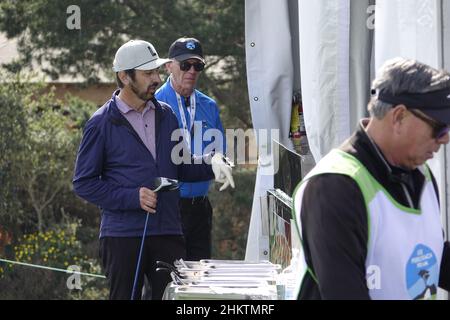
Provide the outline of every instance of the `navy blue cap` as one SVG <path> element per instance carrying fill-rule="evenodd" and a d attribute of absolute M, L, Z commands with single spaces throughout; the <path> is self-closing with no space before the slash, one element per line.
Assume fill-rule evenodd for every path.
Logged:
<path fill-rule="evenodd" d="M 205 63 L 203 52 L 201 44 L 197 39 L 193 38 L 188 38 L 184 37 L 178 39 L 172 43 L 169 49 L 169 59 L 174 59 L 178 61 L 183 61 L 189 59 L 197 59 Z"/>
<path fill-rule="evenodd" d="M 393 94 L 384 89 L 374 93 L 378 95 L 378 100 L 395 105 L 402 104 L 408 108 L 417 109 L 437 121 L 443 123 L 450 125 L 450 88 L 446 88 L 440 90 L 423 93 L 409 93 Z"/>

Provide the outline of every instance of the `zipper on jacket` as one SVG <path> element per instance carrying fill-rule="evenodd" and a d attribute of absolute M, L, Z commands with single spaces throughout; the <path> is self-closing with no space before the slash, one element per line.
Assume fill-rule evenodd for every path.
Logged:
<path fill-rule="evenodd" d="M 366 133 L 367 136 L 378 156 L 381 160 L 385 166 L 387 170 L 390 177 L 393 177 L 391 168 L 382 154 L 378 147 L 369 135 Z M 401 186 L 404 193 L 409 206 L 409 207 L 414 209 L 414 205 L 410 194 L 404 182 L 400 180 L 399 182 Z M 419 202 L 420 204 L 420 199 Z"/>
<path fill-rule="evenodd" d="M 406 186 L 403 182 L 400 182 L 401 185 L 404 192 L 410 208 L 414 208 L 413 202 L 409 192 Z M 420 204 L 420 198 L 419 200 L 419 206 Z"/>

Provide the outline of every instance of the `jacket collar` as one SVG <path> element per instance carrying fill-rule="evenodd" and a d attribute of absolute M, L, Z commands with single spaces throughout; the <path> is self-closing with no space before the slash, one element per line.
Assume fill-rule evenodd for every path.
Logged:
<path fill-rule="evenodd" d="M 117 106 L 117 97 L 120 92 L 120 89 L 117 89 L 112 95 L 108 108 L 108 116 L 113 124 L 120 125 L 124 125 L 128 124 L 129 126 L 129 122 L 126 119 L 122 114 Z M 165 115 L 163 111 L 162 113 L 162 108 L 161 106 L 155 97 L 154 96 L 151 100 L 153 104 L 155 107 L 156 114 L 155 121 L 156 128 L 158 128 L 158 123 Z"/>
<path fill-rule="evenodd" d="M 410 205 L 406 199 L 403 200 L 398 197 L 399 192 L 403 194 L 401 184 L 405 185 L 415 195 L 412 200 L 417 207 L 420 195 L 420 192 L 425 181 L 425 178 L 422 166 L 413 170 L 407 170 L 389 164 L 379 148 L 375 143 L 368 135 L 364 128 L 367 126 L 367 120 L 363 119 L 360 123 L 358 128 L 354 134 L 345 142 L 341 145 L 340 149 L 356 157 L 368 170 L 377 181 L 378 181 L 393 195 L 396 200 L 405 205 Z M 401 191 L 395 191 L 398 187 Z M 406 197 L 402 194 L 401 198 Z"/>
<path fill-rule="evenodd" d="M 121 113 L 117 106 L 116 99 L 117 96 L 120 92 L 120 88 L 114 92 L 107 108 L 107 116 L 109 121 L 114 125 L 121 126 L 125 126 L 131 133 L 133 135 L 145 146 L 141 139 L 137 133 L 125 117 Z M 157 154 L 159 153 L 160 127 L 160 122 L 164 119 L 166 112 L 163 112 L 162 106 L 159 103 L 156 98 L 152 98 L 152 101 L 155 107 L 155 142 L 156 146 Z"/>

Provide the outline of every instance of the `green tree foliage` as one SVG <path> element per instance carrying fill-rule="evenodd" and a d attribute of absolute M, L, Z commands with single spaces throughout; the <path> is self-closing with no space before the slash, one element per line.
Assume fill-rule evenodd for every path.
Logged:
<path fill-rule="evenodd" d="M 13 83 L 7 82 L 0 85 L 0 182 L 0 217 L 2 221 L 2 226 L 8 229 L 17 223 L 20 223 L 23 217 L 23 209 L 19 200 L 20 195 L 18 187 L 14 182 L 15 173 L 20 169 L 16 160 L 16 154 L 24 148 L 24 142 L 26 126 L 25 115 L 21 101 L 21 93 L 27 88 L 23 85 L 18 85 L 17 82 Z"/>
<path fill-rule="evenodd" d="M 236 186 L 235 189 L 228 188 L 226 191 L 219 192 L 216 184 L 212 184 L 209 198 L 214 209 L 213 214 L 213 231 L 212 229 L 213 245 L 212 256 L 216 259 L 245 259 L 245 253 L 250 216 L 253 197 L 253 187 L 255 183 L 255 170 L 241 170 L 233 173 Z"/>
<path fill-rule="evenodd" d="M 25 142 L 25 148 L 18 159 L 21 170 L 16 175 L 18 185 L 23 189 L 36 216 L 38 231 L 43 231 L 45 221 L 51 222 L 53 217 L 43 217 L 54 213 L 49 208 L 56 196 L 66 190 L 71 190 L 71 177 L 73 172 L 74 154 L 78 140 L 78 135 L 67 132 L 72 129 L 66 126 L 67 120 L 57 110 L 60 106 L 52 104 L 55 99 L 52 92 L 49 93 L 41 95 L 33 100 L 25 100 L 25 106 L 27 114 L 28 127 Z"/>
<path fill-rule="evenodd" d="M 241 127 L 245 129 L 251 126 L 246 87 L 244 44 L 244 1 L 240 0 L 124 0 L 120 1 L 94 0 L 20 0 L 3 0 L 0 4 L 0 30 L 5 31 L 8 37 L 18 37 L 21 60 L 9 64 L 9 69 L 14 70 L 34 60 L 50 75 L 55 79 L 62 74 L 81 75 L 92 81 L 98 80 L 99 71 L 107 71 L 113 80 L 111 68 L 114 55 L 117 49 L 126 39 L 141 38 L 153 43 L 161 56 L 166 56 L 170 44 L 176 39 L 184 35 L 197 37 L 204 44 L 204 50 L 208 57 L 207 69 L 201 78 L 200 88 L 214 97 L 224 109 L 223 118 L 226 127 Z M 66 25 L 66 19 L 71 16 L 66 11 L 69 6 L 74 4 L 80 6 L 81 16 L 81 28 L 70 30 Z M 50 64 L 43 64 L 44 60 Z"/>
<path fill-rule="evenodd" d="M 52 89 L 21 74 L 0 73 L 0 133 L 0 257 L 23 262 L 27 262 L 62 268 L 72 265 L 79 265 L 84 271 L 101 273 L 96 257 L 98 250 L 97 230 L 98 226 L 98 209 L 85 203 L 74 195 L 71 184 L 76 153 L 81 135 L 81 129 L 95 109 L 94 105 L 72 97 L 67 97 L 64 102 L 56 99 Z M 13 267 L 2 262 L 0 268 L 0 299 L 94 299 L 106 297 L 106 281 L 88 278 L 84 280 L 83 291 L 69 291 L 66 286 L 67 274 L 21 266 Z M 83 228 L 79 228 L 81 221 L 83 217 Z"/>
<path fill-rule="evenodd" d="M 46 92 L 42 83 L 34 83 L 19 73 L 16 77 L 9 74 L 2 74 L 0 80 L 3 84 L 0 88 L 0 128 L 2 133 L 0 137 L 1 154 L 0 163 L 1 180 L 0 191 L 1 196 L 0 217 L 3 225 L 14 227 L 21 226 L 22 230 L 14 230 L 23 232 L 27 229 L 43 231 L 45 227 L 59 220 L 64 213 L 65 205 L 61 198 L 72 192 L 71 180 L 77 147 L 80 139 L 81 133 L 80 127 L 84 124 L 87 112 L 91 113 L 95 107 L 88 103 L 72 98 L 68 99 L 70 104 L 66 106 L 55 98 L 52 90 Z"/>

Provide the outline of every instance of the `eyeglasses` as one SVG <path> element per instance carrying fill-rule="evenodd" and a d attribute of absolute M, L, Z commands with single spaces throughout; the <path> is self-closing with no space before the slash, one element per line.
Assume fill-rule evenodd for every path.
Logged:
<path fill-rule="evenodd" d="M 423 121 L 429 125 L 430 125 L 433 130 L 433 132 L 432 137 L 437 140 L 441 139 L 442 138 L 449 133 L 450 129 L 450 127 L 446 124 L 436 121 L 426 117 L 419 112 L 412 109 L 408 109 L 412 114 Z"/>
<path fill-rule="evenodd" d="M 180 70 L 185 71 L 189 71 L 193 65 L 195 71 L 199 72 L 203 70 L 204 70 L 205 64 L 201 62 L 189 63 L 191 62 L 186 61 L 182 61 L 178 64 L 180 64 Z"/>

